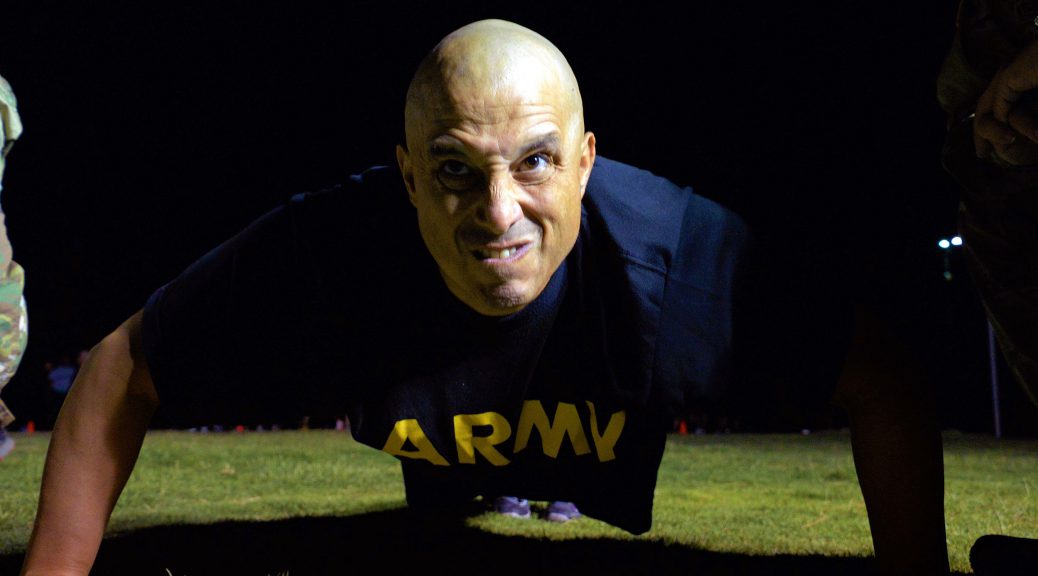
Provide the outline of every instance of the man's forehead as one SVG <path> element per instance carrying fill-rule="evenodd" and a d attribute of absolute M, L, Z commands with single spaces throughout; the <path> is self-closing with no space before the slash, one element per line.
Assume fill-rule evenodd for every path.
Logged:
<path fill-rule="evenodd" d="M 477 134 L 466 134 L 454 131 L 450 131 L 432 135 L 427 141 L 425 152 L 432 157 L 466 155 L 471 151 L 484 154 L 500 154 L 506 156 L 522 156 L 534 150 L 560 151 L 563 146 L 563 139 L 557 126 L 545 123 L 518 133 L 510 134 L 505 138 L 485 138 Z"/>
<path fill-rule="evenodd" d="M 473 94 L 470 98 L 458 99 L 441 98 L 428 102 L 424 107 L 420 117 L 426 125 L 446 128 L 468 124 L 489 126 L 515 122 L 538 122 L 551 121 L 560 122 L 571 114 L 571 106 L 550 94 L 540 98 L 504 98 L 491 94 Z"/>
<path fill-rule="evenodd" d="M 498 146 L 505 148 L 522 147 L 532 140 L 543 140 L 548 134 L 555 134 L 554 141 L 561 142 L 562 138 L 574 130 L 575 117 L 571 109 L 551 103 L 502 104 L 485 100 L 475 100 L 464 103 L 452 103 L 444 102 L 436 106 L 429 106 L 415 119 L 420 125 L 416 133 L 430 147 L 433 143 L 473 147 Z"/>
<path fill-rule="evenodd" d="M 554 90 L 503 90 L 485 90 L 440 92 L 427 99 L 411 120 L 417 122 L 426 138 L 433 138 L 442 133 L 457 130 L 475 133 L 508 126 L 514 131 L 526 132 L 525 128 L 536 128 L 543 133 L 546 129 L 541 126 L 549 125 L 556 130 L 566 130 L 574 117 L 574 109 L 568 98 Z"/>

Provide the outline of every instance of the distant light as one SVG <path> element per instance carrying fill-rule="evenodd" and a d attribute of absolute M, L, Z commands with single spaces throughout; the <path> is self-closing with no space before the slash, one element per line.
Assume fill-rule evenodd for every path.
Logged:
<path fill-rule="evenodd" d="M 938 243 L 939 247 L 942 249 L 946 249 L 950 248 L 951 244 L 948 239 L 941 239 Z"/>
<path fill-rule="evenodd" d="M 954 236 L 951 240 L 951 244 L 955 246 L 961 246 L 963 242 L 960 236 Z"/>
<path fill-rule="evenodd" d="M 953 276 L 951 272 L 946 270 L 945 272 L 944 270 L 943 276 L 945 280 L 950 281 L 952 280 Z"/>

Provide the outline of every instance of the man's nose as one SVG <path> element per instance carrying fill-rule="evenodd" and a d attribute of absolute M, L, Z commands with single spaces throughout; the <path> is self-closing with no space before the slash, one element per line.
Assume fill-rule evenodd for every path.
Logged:
<path fill-rule="evenodd" d="M 491 182 L 477 211 L 476 216 L 476 221 L 494 234 L 504 234 L 514 224 L 523 218 L 523 212 L 517 198 L 516 184 L 509 178 L 498 178 Z"/>

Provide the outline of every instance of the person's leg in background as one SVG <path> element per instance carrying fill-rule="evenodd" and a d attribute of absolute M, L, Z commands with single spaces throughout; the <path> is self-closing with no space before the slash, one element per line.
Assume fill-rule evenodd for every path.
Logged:
<path fill-rule="evenodd" d="M 23 295 L 24 271 L 12 258 L 13 252 L 6 230 L 4 213 L 0 204 L 0 391 L 7 384 L 16 372 L 26 345 L 28 330 L 26 307 Z M 0 154 L 0 191 L 2 191 L 2 182 L 6 158 L 14 142 L 22 133 L 22 123 L 17 111 L 17 101 L 9 84 L 0 76 Z M 6 427 L 15 419 L 10 410 L 0 400 L 0 460 L 14 448 L 14 441 L 6 432 Z"/>
<path fill-rule="evenodd" d="M 959 0 L 954 39 L 937 77 L 937 100 L 947 115 L 947 136 L 942 152 L 942 165 L 960 187 L 958 226 L 963 242 L 963 255 L 972 281 L 1010 371 L 1032 404 L 1038 410 L 1038 337 L 1034 328 L 1038 320 L 1038 217 L 1038 139 L 1024 126 L 1033 126 L 1038 117 L 1033 105 L 1038 94 L 1038 47 L 1034 34 L 1036 21 L 1027 4 L 1013 0 Z M 971 567 L 978 576 L 1003 576 L 1035 573 L 1038 562 L 1038 539 L 997 533 L 979 537 L 970 550 Z M 1002 121 L 995 112 L 996 105 L 1006 111 Z"/>

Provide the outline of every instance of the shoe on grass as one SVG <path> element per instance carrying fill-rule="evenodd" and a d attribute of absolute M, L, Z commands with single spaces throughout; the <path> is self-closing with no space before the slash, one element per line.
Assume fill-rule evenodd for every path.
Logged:
<path fill-rule="evenodd" d="M 579 518 L 581 514 L 576 506 L 570 502 L 554 501 L 549 504 L 547 518 L 549 521 L 562 523 Z"/>
<path fill-rule="evenodd" d="M 493 507 L 494 511 L 501 514 L 517 518 L 529 518 L 531 513 L 529 502 L 527 499 L 522 499 L 515 497 L 505 496 L 495 498 Z"/>
<path fill-rule="evenodd" d="M 1038 563 L 1038 539 L 1027 538 L 1002 535 L 985 535 L 978 538 L 972 546 L 969 555 L 971 567 L 977 576 L 1006 576 L 1029 575 L 1034 574 L 1035 567 Z"/>

